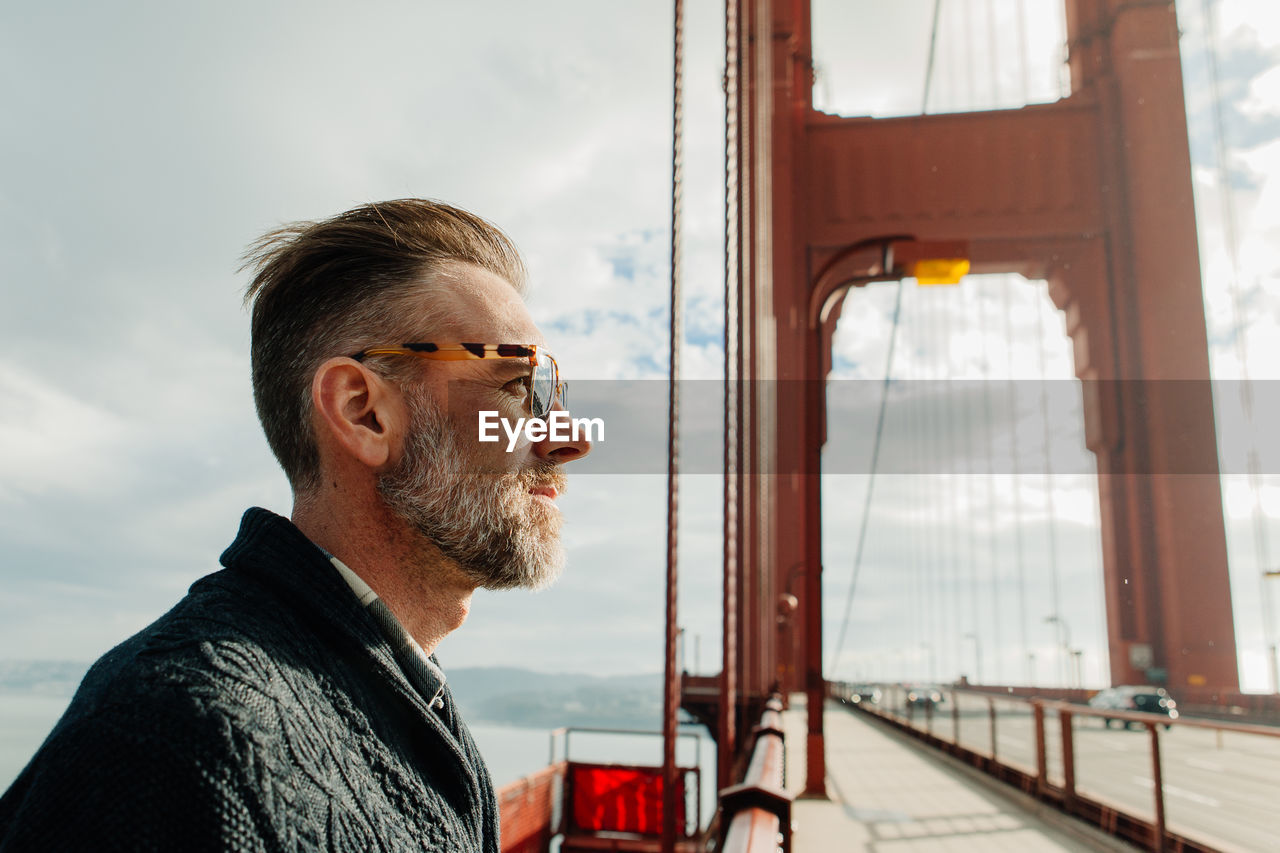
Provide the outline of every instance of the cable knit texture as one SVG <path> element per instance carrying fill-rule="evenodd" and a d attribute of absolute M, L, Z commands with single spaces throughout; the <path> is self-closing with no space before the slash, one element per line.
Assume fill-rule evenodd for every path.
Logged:
<path fill-rule="evenodd" d="M 470 851 L 498 853 L 498 813 L 490 776 L 446 686 L 443 708 L 433 710 L 404 673 L 404 663 L 332 565 L 289 521 L 259 508 L 245 513 L 238 538 L 221 557 L 225 569 L 199 580 L 175 609 L 101 658 L 89 671 L 66 712 L 40 750 L 0 801 L 0 850 L 201 850 Z"/>

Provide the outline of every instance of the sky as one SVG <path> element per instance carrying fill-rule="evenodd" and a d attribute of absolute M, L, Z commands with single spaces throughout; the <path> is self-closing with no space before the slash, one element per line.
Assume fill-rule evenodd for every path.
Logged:
<path fill-rule="evenodd" d="M 252 239 L 284 222 L 325 217 L 370 200 L 419 195 L 459 204 L 501 225 L 524 251 L 533 275 L 529 305 L 570 379 L 657 384 L 666 371 L 671 28 L 668 5 L 646 2 L 332 3 L 2 3 L 0 7 L 0 79 L 7 124 L 0 143 L 0 554 L 0 657 L 89 661 L 155 619 L 216 564 L 248 505 L 288 513 L 291 495 L 257 427 L 248 380 L 248 325 L 238 258 Z M 440 647 L 445 666 L 524 665 L 545 671 L 652 672 L 661 668 L 665 482 L 658 471 L 573 476 L 562 499 L 569 563 L 562 581 L 546 592 L 477 593 L 467 624 Z M 1231 198 L 1237 216 L 1250 376 L 1275 373 L 1280 186 L 1280 17 L 1262 0 L 1217 2 Z M 952 610 L 972 589 L 929 591 L 928 557 L 969 530 L 947 515 L 961 498 L 944 483 L 923 499 L 910 483 L 882 481 L 849 632 L 848 666 L 873 676 L 913 667 L 946 677 L 971 666 L 955 636 L 969 613 Z M 1104 680 L 1096 499 L 1067 424 L 1052 444 L 1065 450 L 1056 478 L 985 483 L 970 497 L 989 522 L 964 554 L 996 554 L 1007 597 L 1014 504 L 1023 512 L 1025 548 L 1040 554 L 1028 569 L 1030 641 L 1042 681 L 1059 677 L 1049 566 L 1059 566 L 1060 612 L 1093 682 Z M 684 377 L 714 382 L 721 370 L 723 40 L 720 4 L 690 0 L 687 5 Z M 920 111 L 931 2 L 875 3 L 814 2 L 817 105 L 840 114 L 894 115 Z M 936 311 L 911 290 L 894 372 L 900 378 L 980 378 L 1005 378 L 1001 365 L 1047 364 L 1020 379 L 1072 376 L 1062 321 L 1033 282 L 1011 286 L 1013 350 L 995 325 L 1007 285 L 991 279 L 953 292 L 947 351 L 923 343 Z M 1006 107 L 1063 95 L 1061 17 L 1051 4 L 1025 0 L 1030 39 L 1025 86 L 1012 26 L 1013 2 L 945 2 L 930 110 Z M 1223 188 L 1211 143 L 1201 3 L 1179 4 L 1215 375 L 1240 376 L 1221 211 Z M 681 614 L 701 671 L 719 668 L 720 481 L 702 473 L 681 482 Z M 836 376 L 869 381 L 883 377 L 893 293 L 883 287 L 847 304 L 837 344 Z M 1256 670 L 1243 639 L 1262 652 L 1248 484 L 1226 484 L 1244 668 Z M 827 490 L 828 641 L 841 621 L 865 481 Z M 1008 620 L 982 638 L 988 671 L 1013 678 L 1026 668 L 1021 647 L 993 651 L 1019 629 Z M 903 554 L 902 524 L 921 523 L 921 499 L 935 503 L 913 554 Z M 1272 477 L 1266 511 L 1280 517 L 1280 483 Z"/>

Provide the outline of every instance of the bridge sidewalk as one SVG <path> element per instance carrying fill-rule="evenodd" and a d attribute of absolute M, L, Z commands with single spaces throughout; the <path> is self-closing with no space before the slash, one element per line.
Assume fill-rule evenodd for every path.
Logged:
<path fill-rule="evenodd" d="M 831 853 L 849 851 L 924 853 L 964 851 L 1124 851 L 1133 849 L 1012 789 L 1007 789 L 956 762 L 833 702 L 825 710 L 828 801 L 797 799 L 793 806 L 793 850 L 797 853 Z M 787 748 L 787 789 L 798 796 L 804 785 L 806 725 L 804 695 L 794 695 L 784 716 Z"/>

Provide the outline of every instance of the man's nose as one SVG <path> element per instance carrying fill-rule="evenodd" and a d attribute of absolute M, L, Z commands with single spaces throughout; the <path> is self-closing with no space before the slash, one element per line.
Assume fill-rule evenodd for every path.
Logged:
<path fill-rule="evenodd" d="M 548 422 L 547 438 L 534 443 L 533 450 L 537 456 L 560 464 L 564 464 L 584 457 L 591 451 L 590 431 L 592 427 L 590 423 L 576 423 L 569 417 L 569 413 L 557 402 L 547 416 Z"/>

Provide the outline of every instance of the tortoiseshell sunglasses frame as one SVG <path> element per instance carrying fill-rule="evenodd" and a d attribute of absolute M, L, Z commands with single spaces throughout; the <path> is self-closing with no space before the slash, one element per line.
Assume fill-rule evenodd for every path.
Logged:
<path fill-rule="evenodd" d="M 393 346 L 382 346 L 372 347 L 351 355 L 354 360 L 361 362 L 372 356 L 395 355 L 408 355 L 431 360 L 454 361 L 497 358 L 501 359 L 526 358 L 534 368 L 534 373 L 530 380 L 529 404 L 532 415 L 537 418 L 546 417 L 559 399 L 561 406 L 567 408 L 567 382 L 560 380 L 558 363 L 552 355 L 544 350 L 540 353 L 540 346 L 536 344 L 488 344 L 469 342 L 454 344 L 439 344 L 431 342 L 412 342 Z M 554 389 L 543 411 L 539 412 L 535 403 L 538 397 L 533 393 L 540 357 L 545 357 L 551 364 Z"/>

